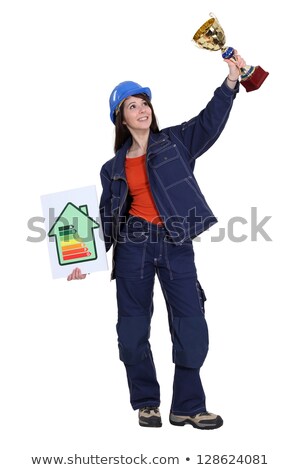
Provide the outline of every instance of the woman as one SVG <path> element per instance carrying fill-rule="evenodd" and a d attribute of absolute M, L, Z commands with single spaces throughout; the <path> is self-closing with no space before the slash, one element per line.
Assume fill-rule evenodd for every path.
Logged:
<path fill-rule="evenodd" d="M 113 257 L 114 263 L 112 277 L 117 281 L 118 320 L 117 327 L 120 358 L 125 364 L 132 408 L 139 411 L 139 425 L 147 427 L 160 427 L 162 423 L 159 409 L 160 401 L 160 391 L 149 341 L 151 319 L 153 311 L 153 293 L 154 279 L 157 274 L 165 298 L 173 347 L 173 361 L 175 365 L 172 402 L 169 418 L 170 423 L 177 426 L 189 424 L 198 429 L 217 429 L 224 423 L 221 417 L 206 410 L 205 396 L 199 373 L 208 351 L 208 334 L 204 311 L 205 294 L 197 278 L 192 243 L 192 239 L 217 221 L 199 188 L 193 174 L 195 159 L 204 153 L 217 140 L 227 121 L 234 99 L 239 88 L 239 68 L 245 66 L 245 61 L 236 53 L 236 65 L 228 59 L 229 74 L 204 110 L 188 122 L 159 131 L 151 101 L 151 90 L 133 82 L 123 82 L 116 86 L 110 97 L 110 117 L 115 126 L 115 157 L 104 164 L 101 170 L 101 178 L 103 189 L 100 204 L 100 212 L 107 251 L 113 245 Z M 67 280 L 82 279 L 86 276 L 76 268 Z"/>

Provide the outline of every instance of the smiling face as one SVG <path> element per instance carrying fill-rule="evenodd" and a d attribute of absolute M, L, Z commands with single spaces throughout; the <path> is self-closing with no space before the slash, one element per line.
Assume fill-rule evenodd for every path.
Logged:
<path fill-rule="evenodd" d="M 125 124 L 129 130 L 149 130 L 152 120 L 152 111 L 146 100 L 142 98 L 135 96 L 130 96 L 123 102 L 123 124 Z"/>

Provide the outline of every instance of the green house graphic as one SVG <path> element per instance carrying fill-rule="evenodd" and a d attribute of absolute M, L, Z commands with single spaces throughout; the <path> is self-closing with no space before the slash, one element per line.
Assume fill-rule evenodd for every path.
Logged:
<path fill-rule="evenodd" d="M 75 206 L 72 202 L 68 202 L 55 222 L 48 233 L 49 238 L 55 237 L 56 249 L 58 261 L 59 265 L 67 265 L 81 262 L 85 262 L 97 259 L 97 253 L 94 235 L 94 230 L 100 227 L 100 225 L 88 215 L 88 209 L 87 205 Z"/>

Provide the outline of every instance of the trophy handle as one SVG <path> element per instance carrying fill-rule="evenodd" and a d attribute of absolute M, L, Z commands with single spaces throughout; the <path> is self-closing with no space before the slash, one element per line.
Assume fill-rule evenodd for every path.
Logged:
<path fill-rule="evenodd" d="M 213 18 L 220 24 L 217 17 L 216 16 L 213 12 L 210 12 L 209 15 L 212 19 Z"/>

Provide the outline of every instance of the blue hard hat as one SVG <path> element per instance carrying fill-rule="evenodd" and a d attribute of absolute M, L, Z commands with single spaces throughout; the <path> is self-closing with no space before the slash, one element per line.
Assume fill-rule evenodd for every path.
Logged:
<path fill-rule="evenodd" d="M 110 118 L 113 123 L 115 123 L 115 113 L 118 107 L 119 107 L 123 100 L 130 96 L 142 93 L 146 94 L 150 100 L 152 96 L 151 91 L 148 87 L 143 87 L 135 82 L 129 81 L 125 81 L 118 84 L 114 89 L 111 94 L 109 99 L 110 111 Z"/>

